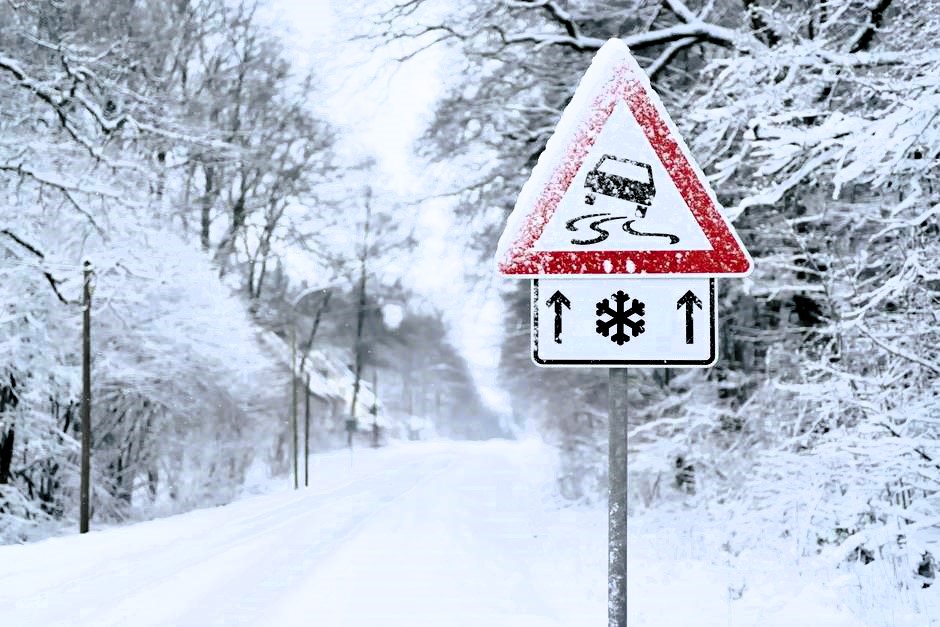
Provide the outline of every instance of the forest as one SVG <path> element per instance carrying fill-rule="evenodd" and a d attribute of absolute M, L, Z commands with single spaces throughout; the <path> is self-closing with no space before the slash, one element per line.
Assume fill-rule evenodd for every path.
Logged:
<path fill-rule="evenodd" d="M 308 416 L 311 452 L 424 436 L 480 437 L 502 433 L 493 411 L 483 405 L 465 361 L 449 339 L 442 313 L 410 292 L 388 268 L 390 258 L 407 258 L 414 244 L 401 199 L 369 184 L 373 160 L 363 154 L 351 168 L 336 155 L 337 130 L 308 106 L 316 96 L 318 76 L 302 72 L 257 3 L 216 1 L 114 2 L 2 2 L 0 6 L 0 281 L 4 286 L 0 330 L 0 542 L 19 542 L 72 528 L 78 516 L 83 290 L 88 262 L 91 328 L 92 518 L 103 523 L 137 520 L 227 502 L 240 494 L 248 475 L 297 473 L 297 422 Z M 350 419 L 355 419 L 355 438 L 347 434 Z"/>
<path fill-rule="evenodd" d="M 906 586 L 915 574 L 933 573 L 933 556 L 926 547 L 938 519 L 940 358 L 938 352 L 940 193 L 940 66 L 938 6 L 931 2 L 837 0 L 822 2 L 741 0 L 585 1 L 542 0 L 486 1 L 456 7 L 444 1 L 414 0 L 384 12 L 385 40 L 403 47 L 402 58 L 442 46 L 454 51 L 454 68 L 464 79 L 445 95 L 420 146 L 429 159 L 455 159 L 473 175 L 459 181 L 458 213 L 478 228 L 481 257 L 489 259 L 507 214 L 594 53 L 612 36 L 623 40 L 646 71 L 754 260 L 755 271 L 746 280 L 719 280 L 720 353 L 716 367 L 706 370 L 639 369 L 630 374 L 628 448 L 631 511 L 693 507 L 731 525 L 725 551 L 732 556 L 774 538 L 790 538 L 801 555 L 826 555 L 833 565 L 847 561 L 901 563 L 891 577 Z M 514 415 L 532 415 L 563 454 L 560 490 L 570 499 L 595 501 L 606 497 L 607 378 L 603 369 L 535 369 L 529 359 L 529 282 L 507 280 L 500 286 L 510 315 L 502 347 L 501 380 L 511 391 Z"/>
<path fill-rule="evenodd" d="M 0 215 L 0 541 L 20 542 L 77 519 L 82 263 L 93 264 L 94 516 L 109 522 L 144 518 L 233 499 L 256 464 L 289 473 L 292 404 L 300 406 L 311 375 L 319 386 L 314 447 L 321 450 L 346 446 L 345 418 L 360 419 L 359 445 L 369 445 L 377 415 L 387 436 L 406 437 L 409 423 L 455 439 L 506 436 L 533 424 L 561 455 L 557 489 L 570 503 L 596 503 L 606 498 L 607 378 L 603 369 L 538 369 L 529 360 L 529 282 L 496 278 L 492 256 L 507 216 L 594 53 L 611 37 L 625 42 L 650 78 L 755 262 L 749 278 L 718 281 L 719 359 L 711 369 L 637 369 L 630 374 L 628 444 L 631 512 L 695 510 L 730 525 L 723 549 L 731 558 L 772 538 L 786 538 L 800 554 L 822 556 L 832 562 L 900 564 L 892 576 L 905 586 L 934 569 L 928 538 L 940 521 L 940 319 L 940 77 L 940 4 L 907 0 L 478 0 L 411 0 L 350 4 L 351 38 L 392 54 L 402 66 L 430 54 L 440 61 L 444 91 L 414 148 L 416 163 L 443 176 L 433 186 L 474 244 L 463 276 L 499 297 L 505 312 L 497 377 L 511 405 L 487 406 L 441 312 L 427 307 L 386 267 L 416 250 L 407 217 L 415 201 L 370 186 L 371 156 L 339 164 L 339 130 L 306 105 L 319 85 L 317 74 L 299 74 L 281 40 L 247 0 L 40 2 L 8 0 L 0 5 Z M 293 254 L 310 258 L 318 274 L 302 279 L 289 271 Z"/>

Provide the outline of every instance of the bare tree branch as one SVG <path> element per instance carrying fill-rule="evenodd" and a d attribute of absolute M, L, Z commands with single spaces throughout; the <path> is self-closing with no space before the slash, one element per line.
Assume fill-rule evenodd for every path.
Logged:
<path fill-rule="evenodd" d="M 102 187 L 89 187 L 76 182 L 53 178 L 47 174 L 25 166 L 21 164 L 16 165 L 0 163 L 0 171 L 7 171 L 19 175 L 29 177 L 41 184 L 49 186 L 65 192 L 72 192 L 120 200 L 124 198 L 118 191 Z"/>
<path fill-rule="evenodd" d="M 37 257 L 41 260 L 45 258 L 44 254 L 38 249 L 7 229 L 0 229 L 0 234 L 6 235 L 22 247 Z M 58 289 L 59 280 L 55 279 L 50 272 L 43 270 L 43 274 L 58 299 L 65 305 L 73 304 L 65 298 Z"/>
<path fill-rule="evenodd" d="M 551 18 L 562 26 L 569 37 L 576 39 L 580 37 L 580 30 L 570 13 L 569 13 L 552 0 L 510 0 L 506 3 L 511 7 L 530 8 L 542 8 Z"/>
<path fill-rule="evenodd" d="M 669 64 L 670 61 L 681 51 L 698 42 L 697 38 L 691 37 L 687 37 L 674 42 L 663 51 L 645 70 L 650 79 L 652 79 Z"/>
<path fill-rule="evenodd" d="M 940 364 L 934 363 L 882 341 L 860 325 L 857 327 L 860 332 L 881 348 L 886 351 L 892 354 L 918 364 L 930 370 L 936 374 L 940 375 Z"/>
<path fill-rule="evenodd" d="M 869 13 L 867 22 L 856 33 L 849 41 L 847 46 L 849 53 L 855 53 L 868 50 L 878 29 L 881 25 L 883 21 L 885 13 L 891 4 L 892 0 L 870 0 L 867 6 Z"/>

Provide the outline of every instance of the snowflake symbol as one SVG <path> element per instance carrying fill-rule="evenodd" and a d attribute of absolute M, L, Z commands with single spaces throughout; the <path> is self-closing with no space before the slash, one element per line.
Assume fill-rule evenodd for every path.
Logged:
<path fill-rule="evenodd" d="M 645 304 L 634 298 L 628 310 L 626 304 L 630 296 L 621 290 L 611 296 L 616 302 L 616 310 L 611 308 L 609 299 L 604 299 L 596 305 L 596 313 L 598 317 L 609 316 L 608 320 L 596 320 L 596 332 L 605 337 L 609 336 L 611 340 L 621 346 L 630 340 L 630 336 L 624 332 L 628 326 L 634 338 L 645 331 L 645 322 L 642 318 L 645 313 Z M 616 332 L 610 336 L 610 329 L 616 326 Z M 638 320 L 633 320 L 630 316 L 636 316 Z"/>

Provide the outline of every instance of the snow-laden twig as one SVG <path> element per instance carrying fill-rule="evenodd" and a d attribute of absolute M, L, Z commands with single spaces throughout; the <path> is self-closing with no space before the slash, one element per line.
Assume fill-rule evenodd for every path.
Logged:
<path fill-rule="evenodd" d="M 5 235 L 24 248 L 35 256 L 42 260 L 45 259 L 45 255 L 36 247 L 26 241 L 8 229 L 0 229 L 0 234 Z M 48 270 L 42 269 L 43 275 L 52 289 L 59 301 L 67 305 L 74 304 L 65 298 L 59 290 L 59 285 L 61 281 L 56 279 Z"/>
<path fill-rule="evenodd" d="M 940 375 L 940 364 L 929 361 L 907 351 L 883 341 L 870 332 L 861 324 L 856 327 L 860 332 L 885 351 L 918 364 L 930 370 L 936 374 Z"/>

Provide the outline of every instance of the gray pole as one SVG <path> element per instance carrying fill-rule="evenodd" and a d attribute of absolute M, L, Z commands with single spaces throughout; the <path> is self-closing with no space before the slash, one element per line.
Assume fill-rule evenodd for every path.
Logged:
<path fill-rule="evenodd" d="M 87 533 L 89 529 L 90 509 L 90 459 L 91 437 L 91 388 L 90 365 L 91 352 L 90 343 L 90 329 L 91 289 L 90 284 L 92 272 L 90 261 L 84 261 L 83 307 L 82 362 L 81 440 L 80 475 L 80 533 Z"/>
<path fill-rule="evenodd" d="M 309 450 L 310 428 L 310 373 L 308 372 L 306 377 L 305 411 L 304 434 L 304 452 L 305 456 L 304 467 L 304 484 L 306 488 L 309 484 Z"/>
<path fill-rule="evenodd" d="M 378 401 L 377 378 L 377 370 L 373 368 L 372 390 L 373 394 L 373 404 L 370 409 L 373 418 L 372 427 L 372 444 L 373 448 L 377 448 L 379 445 L 379 433 L 377 421 Z"/>
<path fill-rule="evenodd" d="M 367 298 L 367 262 L 369 255 L 369 237 L 371 218 L 371 200 L 372 190 L 368 185 L 365 190 L 365 218 L 363 229 L 362 245 L 359 256 L 360 266 L 360 276 L 356 334 L 354 349 L 355 364 L 353 392 L 350 410 L 351 420 L 355 421 L 357 401 L 360 389 L 363 366 L 364 350 L 362 339 L 364 326 L 365 310 Z M 348 431 L 348 445 L 351 452 L 353 447 L 353 431 Z"/>
<path fill-rule="evenodd" d="M 298 475 L 298 428 L 297 405 L 297 384 L 296 361 L 296 327 L 292 320 L 291 331 L 291 387 L 292 391 L 291 414 L 292 447 L 293 461 L 293 474 L 294 490 L 298 489 L 299 480 Z"/>
<path fill-rule="evenodd" d="M 626 572 L 627 508 L 627 424 L 628 402 L 627 396 L 628 386 L 628 370 L 624 368 L 609 368 L 609 487 L 608 566 L 608 627 L 626 627 Z"/>

